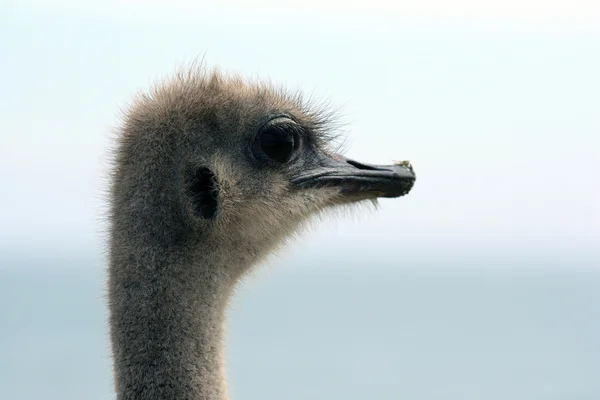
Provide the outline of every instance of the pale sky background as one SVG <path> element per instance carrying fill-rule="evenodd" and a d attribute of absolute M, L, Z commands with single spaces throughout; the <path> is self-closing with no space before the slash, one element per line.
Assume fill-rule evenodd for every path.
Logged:
<path fill-rule="evenodd" d="M 214 2 L 139 2 L 11 1 L 0 4 L 0 254 L 101 253 L 103 236 L 102 191 L 105 186 L 107 146 L 120 109 L 137 90 L 147 89 L 152 81 L 203 55 L 207 63 L 251 77 L 260 76 L 311 93 L 341 107 L 348 132 L 347 156 L 367 162 L 412 159 L 419 179 L 410 195 L 399 200 L 382 200 L 380 210 L 352 219 L 324 222 L 296 246 L 296 251 L 342 252 L 349 257 L 364 257 L 378 249 L 399 260 L 407 256 L 427 258 L 461 254 L 491 254 L 495 257 L 529 257 L 536 261 L 584 259 L 600 265 L 600 3 L 596 1 L 466 1 L 343 2 L 309 1 L 294 3 L 276 1 Z"/>

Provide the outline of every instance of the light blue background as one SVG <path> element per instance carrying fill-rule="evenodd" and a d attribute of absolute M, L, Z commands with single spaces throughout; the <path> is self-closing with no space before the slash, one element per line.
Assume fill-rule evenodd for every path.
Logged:
<path fill-rule="evenodd" d="M 311 8 L 299 13 L 285 7 L 235 9 L 222 5 L 182 8 L 136 3 L 120 8 L 113 2 L 90 8 L 68 3 L 14 2 L 1 6 L 0 29 L 0 399 L 111 399 L 110 363 L 103 302 L 104 193 L 108 152 L 119 110 L 132 95 L 183 64 L 204 56 L 208 65 L 282 83 L 340 107 L 349 157 L 369 162 L 411 159 L 419 177 L 413 192 L 406 199 L 382 200 L 380 210 L 361 208 L 353 215 L 318 222 L 313 231 L 242 286 L 231 311 L 228 362 L 232 398 L 345 399 L 600 399 L 600 325 L 600 183 L 600 42 L 594 10 L 567 13 L 569 20 L 540 21 L 498 17 L 491 24 L 474 11 L 460 20 L 422 15 L 415 21 L 398 11 Z"/>

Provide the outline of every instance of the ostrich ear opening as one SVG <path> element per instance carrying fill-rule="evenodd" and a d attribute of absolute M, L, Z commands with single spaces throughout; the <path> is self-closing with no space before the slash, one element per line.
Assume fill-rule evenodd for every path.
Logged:
<path fill-rule="evenodd" d="M 218 209 L 218 204 L 219 190 L 215 174 L 209 169 L 205 167 L 201 167 L 191 171 L 188 177 L 188 193 L 191 197 L 193 213 L 197 216 L 210 221 L 216 217 Z"/>

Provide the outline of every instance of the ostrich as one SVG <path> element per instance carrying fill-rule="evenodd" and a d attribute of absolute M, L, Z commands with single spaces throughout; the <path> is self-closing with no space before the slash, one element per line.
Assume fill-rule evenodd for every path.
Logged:
<path fill-rule="evenodd" d="M 404 162 L 386 166 L 369 165 L 342 157 L 331 150 L 331 125 L 327 114 L 303 102 L 299 96 L 288 94 L 270 85 L 195 67 L 183 71 L 156 86 L 148 93 L 137 96 L 124 114 L 118 134 L 111 177 L 108 288 L 110 334 L 114 363 L 115 388 L 118 400 L 227 400 L 223 351 L 223 328 L 226 308 L 234 287 L 247 271 L 284 243 L 313 216 L 329 209 L 384 197 L 396 198 L 407 194 L 414 184 L 415 175 L 410 164 Z"/>

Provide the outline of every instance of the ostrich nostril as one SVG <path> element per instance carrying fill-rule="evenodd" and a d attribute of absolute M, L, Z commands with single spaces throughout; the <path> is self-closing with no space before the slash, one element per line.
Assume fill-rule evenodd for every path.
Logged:
<path fill-rule="evenodd" d="M 351 165 L 359 169 L 364 170 L 373 170 L 380 171 L 385 170 L 385 169 L 361 163 L 353 160 L 347 159 L 346 162 Z"/>

